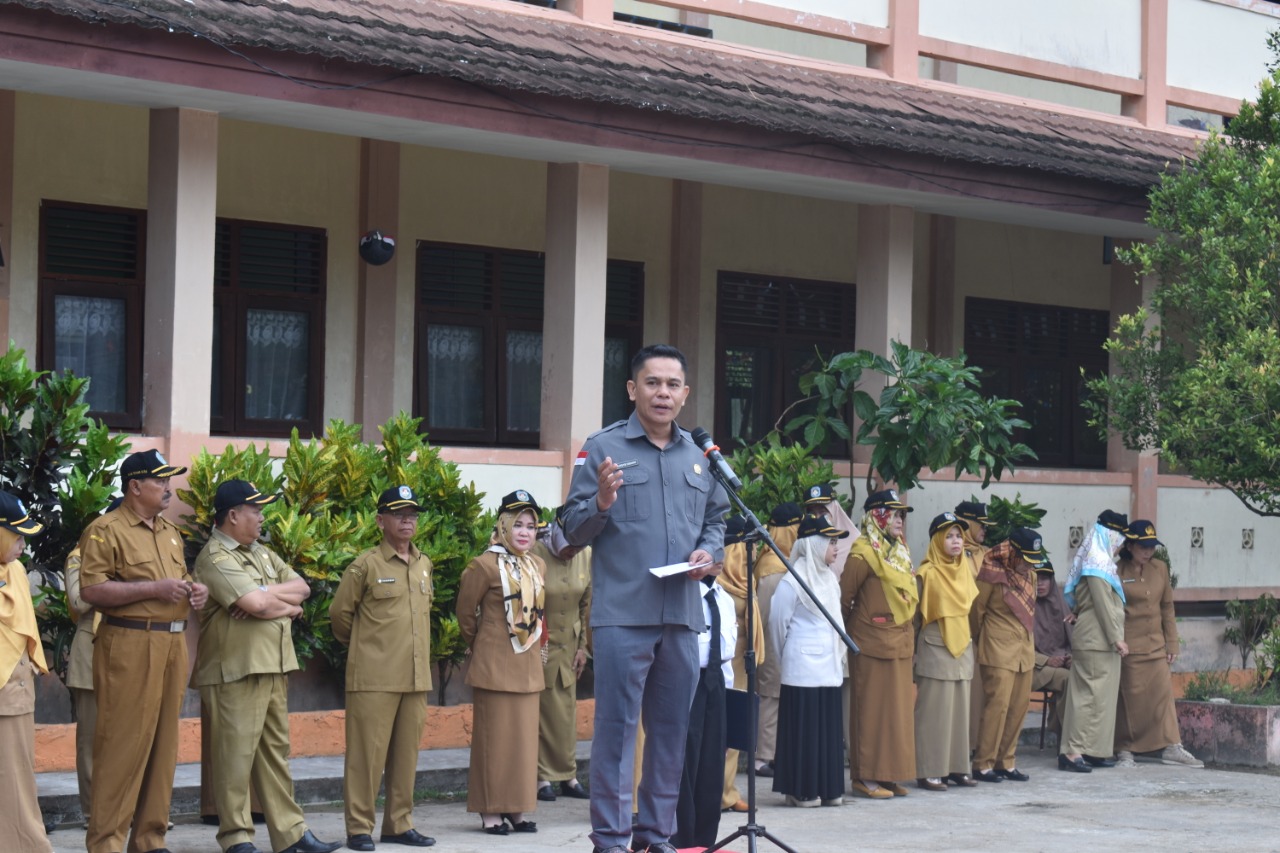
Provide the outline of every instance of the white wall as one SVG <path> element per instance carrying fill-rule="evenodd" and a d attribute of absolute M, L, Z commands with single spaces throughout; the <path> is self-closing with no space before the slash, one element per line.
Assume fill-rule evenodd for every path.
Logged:
<path fill-rule="evenodd" d="M 1154 519 L 1160 539 L 1168 546 L 1174 572 L 1179 576 L 1179 588 L 1238 586 L 1280 586 L 1280 575 L 1277 571 L 1277 557 L 1280 553 L 1280 519 L 1260 517 L 1247 510 L 1237 498 L 1222 489 L 1161 487 L 1158 491 L 1159 518 Z M 1203 527 L 1203 548 L 1191 548 L 1192 527 Z M 1254 547 L 1249 550 L 1242 548 L 1243 529 L 1253 529 Z"/>
<path fill-rule="evenodd" d="M 457 463 L 463 483 L 473 482 L 478 490 L 485 493 L 481 504 L 488 510 L 496 509 L 504 496 L 518 489 L 523 489 L 529 492 L 541 506 L 554 508 L 562 503 L 564 497 L 561 484 L 562 470 L 561 466 L 545 467 L 489 464 Z"/>
<path fill-rule="evenodd" d="M 1266 64 L 1274 58 L 1266 46 L 1266 36 L 1280 24 L 1280 12 L 1271 3 L 1246 3 L 1239 0 L 1169 0 L 1169 26 L 1167 79 L 1169 85 L 1243 99 L 1253 99 L 1257 93 L 1257 84 L 1264 75 Z"/>

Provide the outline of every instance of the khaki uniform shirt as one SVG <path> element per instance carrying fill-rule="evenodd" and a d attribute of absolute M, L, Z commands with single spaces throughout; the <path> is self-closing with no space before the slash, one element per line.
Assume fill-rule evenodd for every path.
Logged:
<path fill-rule="evenodd" d="M 545 689 L 541 654 L 537 644 L 517 654 L 511 642 L 505 611 L 497 554 L 488 550 L 472 560 L 461 576 L 457 598 L 457 616 L 461 637 L 470 649 L 469 665 L 465 681 L 466 685 L 487 690 L 517 693 L 535 693 Z M 533 556 L 538 572 L 546 574 L 539 557 Z"/>
<path fill-rule="evenodd" d="M 199 687 L 230 683 L 253 674 L 283 674 L 299 669 L 291 634 L 292 620 L 286 616 L 269 619 L 254 618 L 233 619 L 229 610 L 240 598 L 262 586 L 284 583 L 300 577 L 270 549 L 256 541 L 245 547 L 215 528 L 196 560 L 195 569 L 197 580 L 209 587 L 209 600 L 199 614 L 200 634 L 193 685 Z"/>
<path fill-rule="evenodd" d="M 587 649 L 587 630 L 591 599 L 591 548 L 584 549 L 568 561 L 560 560 L 540 541 L 533 546 L 532 553 L 544 561 L 545 628 L 548 638 L 546 646 L 548 659 L 544 671 L 546 689 L 575 686 L 577 680 L 572 668 L 573 658 L 578 650 Z"/>
<path fill-rule="evenodd" d="M 1137 565 L 1127 560 L 1119 563 L 1118 571 L 1126 597 L 1124 635 L 1131 655 L 1142 656 L 1180 652 L 1168 566 L 1162 561 L 1153 558 L 1140 573 Z"/>
<path fill-rule="evenodd" d="M 862 556 L 850 553 L 840 578 L 841 604 L 847 632 L 865 656 L 882 659 L 900 659 L 913 657 L 915 644 L 913 623 L 910 619 L 901 625 L 895 624 L 883 584 Z"/>
<path fill-rule="evenodd" d="M 430 611 L 433 595 L 431 561 L 411 544 L 409 562 L 401 558 L 386 541 L 356 557 L 345 571 L 329 608 L 333 635 L 349 647 L 346 674 L 346 691 L 425 692 L 432 688 Z"/>
<path fill-rule="evenodd" d="M 134 582 L 162 580 L 168 578 L 183 580 L 188 578 L 180 530 L 163 516 L 157 516 L 150 528 L 126 505 L 121 505 L 117 510 L 103 515 L 91 522 L 81 537 L 82 557 L 79 582 L 82 589 L 108 581 Z M 146 599 L 101 611 L 106 615 L 137 620 L 172 621 L 186 619 L 190 610 L 188 601 L 171 602 L 154 599 Z"/>
<path fill-rule="evenodd" d="M 1032 635 L 1017 618 L 1004 599 L 1004 585 L 977 580 L 978 595 L 973 607 L 973 620 L 979 628 L 977 635 L 977 660 L 979 664 L 1015 672 L 1033 671 L 1035 664 L 1034 640 Z"/>
<path fill-rule="evenodd" d="M 94 636 L 101 615 L 81 597 L 81 581 L 80 576 L 81 550 L 78 545 L 68 556 L 64 568 L 64 579 L 69 611 L 76 616 L 76 630 L 73 636 L 68 662 L 66 686 L 72 689 L 93 691 L 92 665 Z"/>

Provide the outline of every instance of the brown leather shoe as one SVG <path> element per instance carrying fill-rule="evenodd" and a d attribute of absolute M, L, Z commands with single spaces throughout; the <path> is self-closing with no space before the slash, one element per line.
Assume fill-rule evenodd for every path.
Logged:
<path fill-rule="evenodd" d="M 878 784 L 883 788 L 889 791 L 894 797 L 903 797 L 908 796 L 908 790 L 903 786 L 895 782 L 889 782 L 881 780 L 877 780 Z"/>
<path fill-rule="evenodd" d="M 744 801 L 740 799 L 732 805 L 722 810 L 722 811 L 726 812 L 746 813 L 749 809 L 748 804 Z"/>
<path fill-rule="evenodd" d="M 932 791 L 947 791 L 947 784 L 940 779 L 917 778 L 917 786 L 922 789 Z"/>

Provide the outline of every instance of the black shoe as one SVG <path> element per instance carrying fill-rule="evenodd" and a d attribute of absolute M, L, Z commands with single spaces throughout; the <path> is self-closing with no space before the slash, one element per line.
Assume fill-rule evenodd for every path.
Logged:
<path fill-rule="evenodd" d="M 490 826 L 484 826 L 482 823 L 482 830 L 488 834 L 504 836 L 508 835 L 509 831 L 505 822 Z"/>
<path fill-rule="evenodd" d="M 758 777 L 771 778 L 775 776 L 773 763 L 771 762 L 756 769 L 755 774 Z"/>
<path fill-rule="evenodd" d="M 994 772 L 1002 778 L 1014 781 L 1024 782 L 1029 780 L 1030 776 L 1014 768 L 1009 770 L 1003 769 L 996 769 Z"/>
<path fill-rule="evenodd" d="M 436 843 L 434 838 L 420 834 L 416 829 L 411 828 L 400 834 L 389 834 L 383 833 L 380 837 L 380 842 L 398 844 L 416 847 L 428 847 L 432 846 Z"/>
<path fill-rule="evenodd" d="M 945 781 L 949 781 L 957 786 L 972 787 L 977 786 L 977 782 L 968 774 L 960 773 L 952 773 L 947 776 Z"/>
<path fill-rule="evenodd" d="M 224 853 L 262 853 L 262 851 L 250 842 L 243 842 L 230 846 Z"/>
<path fill-rule="evenodd" d="M 552 802 L 556 801 L 557 797 L 555 790 L 555 786 L 551 784 L 546 784 L 538 787 L 536 796 L 537 800 L 545 802 Z"/>
<path fill-rule="evenodd" d="M 973 779 L 984 782 L 998 783 L 1003 781 L 1002 777 L 998 775 L 996 771 L 992 770 L 981 771 L 975 770 L 972 775 Z"/>
<path fill-rule="evenodd" d="M 307 829 L 296 843 L 284 849 L 281 853 L 331 853 L 342 846 L 342 842 L 323 842 L 314 835 L 311 830 Z"/>
<path fill-rule="evenodd" d="M 1101 768 L 1111 768 L 1116 766 L 1116 760 L 1109 758 L 1104 758 L 1087 755 L 1083 755 L 1083 760 L 1092 767 Z"/>
<path fill-rule="evenodd" d="M 1092 769 L 1081 757 L 1074 760 L 1068 759 L 1064 754 L 1059 754 L 1058 759 L 1058 766 L 1059 770 L 1078 773 L 1090 773 Z"/>
<path fill-rule="evenodd" d="M 527 820 L 515 821 L 513 815 L 508 813 L 503 813 L 500 817 L 510 825 L 511 830 L 518 833 L 537 833 L 537 826 L 536 822 Z"/>
<path fill-rule="evenodd" d="M 350 850 L 361 851 L 367 853 L 376 849 L 371 835 L 367 834 L 358 834 L 348 836 L 346 845 Z M 231 853 L 231 851 L 226 852 Z"/>
<path fill-rule="evenodd" d="M 575 780 L 571 782 L 567 780 L 560 782 L 560 791 L 562 795 L 576 799 L 589 799 L 590 796 L 583 786 Z"/>

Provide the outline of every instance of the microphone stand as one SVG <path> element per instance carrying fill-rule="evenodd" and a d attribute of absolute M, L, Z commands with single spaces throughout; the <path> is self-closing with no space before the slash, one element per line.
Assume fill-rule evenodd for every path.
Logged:
<path fill-rule="evenodd" d="M 757 539 L 766 543 L 780 559 L 788 572 L 807 596 L 812 600 L 852 654 L 859 654 L 860 650 L 844 629 L 826 609 L 803 580 L 757 518 L 743 502 L 716 465 L 711 465 L 710 470 L 748 522 L 748 531 L 744 539 L 747 544 L 747 577 L 746 622 L 747 643 L 744 655 L 744 667 L 747 678 L 748 707 L 747 736 L 747 823 L 703 852 L 719 851 L 740 837 L 748 838 L 748 853 L 757 853 L 757 838 L 764 838 L 787 853 L 799 853 L 767 831 L 766 827 L 756 822 L 756 749 L 759 707 L 754 638 L 755 585 L 753 549 L 750 545 Z"/>

